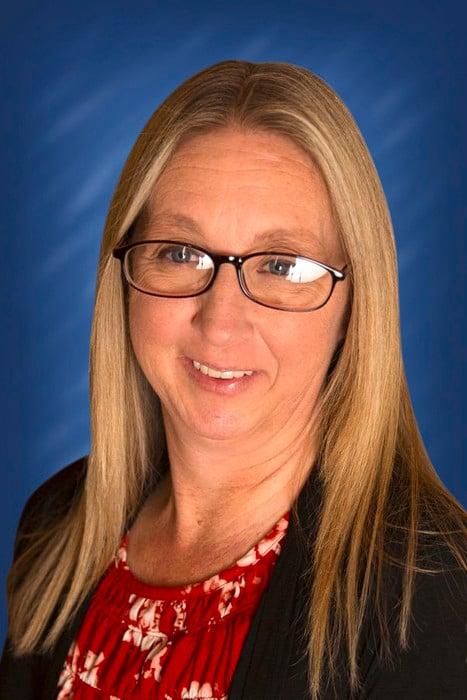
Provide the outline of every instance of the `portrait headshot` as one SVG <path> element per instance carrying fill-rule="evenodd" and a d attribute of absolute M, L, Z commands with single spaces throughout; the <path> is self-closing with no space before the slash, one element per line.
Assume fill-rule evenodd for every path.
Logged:
<path fill-rule="evenodd" d="M 98 248 L 89 342 L 89 450 L 51 470 L 28 494 L 16 524 L 6 582 L 8 623 L 0 663 L 1 700 L 129 698 L 234 700 L 459 699 L 466 693 L 467 523 L 465 506 L 445 481 L 426 446 L 412 400 L 402 348 L 398 252 L 394 225 L 381 177 L 354 114 L 330 82 L 309 67 L 289 60 L 252 60 L 232 56 L 190 71 L 157 103 L 129 145 L 105 214 Z"/>

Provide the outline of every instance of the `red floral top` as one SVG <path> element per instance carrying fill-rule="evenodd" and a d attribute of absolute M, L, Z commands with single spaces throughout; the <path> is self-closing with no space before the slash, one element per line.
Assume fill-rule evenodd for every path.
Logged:
<path fill-rule="evenodd" d="M 291 512 L 286 512 L 262 539 L 232 566 L 203 581 L 180 587 L 165 587 L 148 585 L 134 577 L 126 562 L 128 531 L 124 534 L 117 554 L 97 586 L 80 629 L 69 650 L 58 681 L 56 700 L 127 700 L 135 697 L 153 700 L 179 700 L 184 699 L 225 700 L 251 622 L 281 549 L 280 543 L 286 532 Z"/>

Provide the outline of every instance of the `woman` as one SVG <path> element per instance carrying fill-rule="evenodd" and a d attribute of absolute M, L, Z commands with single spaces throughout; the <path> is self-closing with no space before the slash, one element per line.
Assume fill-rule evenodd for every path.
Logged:
<path fill-rule="evenodd" d="M 3 698 L 247 698 L 460 698 L 464 687 L 466 562 L 464 509 L 440 481 L 424 449 L 411 406 L 401 356 L 395 248 L 389 213 L 376 170 L 357 126 L 338 96 L 318 76 L 291 64 L 224 61 L 195 74 L 171 94 L 149 119 L 130 154 L 110 205 L 101 247 L 91 342 L 90 380 L 92 437 L 90 454 L 56 473 L 29 498 L 20 520 L 8 582 L 9 628 L 1 664 Z"/>

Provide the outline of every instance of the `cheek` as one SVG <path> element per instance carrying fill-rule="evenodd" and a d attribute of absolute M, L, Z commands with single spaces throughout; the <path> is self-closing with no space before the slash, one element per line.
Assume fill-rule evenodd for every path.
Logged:
<path fill-rule="evenodd" d="M 313 378 L 318 374 L 324 376 L 328 367 L 338 340 L 339 329 L 336 323 L 329 319 L 327 315 L 323 315 L 286 324 L 281 333 L 275 336 L 276 357 L 278 357 L 282 369 L 287 369 L 287 377 L 305 381 L 306 377 Z"/>
<path fill-rule="evenodd" d="M 162 302 L 158 299 L 149 297 L 145 298 L 130 298 L 129 305 L 129 328 L 131 341 L 137 357 L 143 367 L 149 365 L 151 359 L 156 357 L 160 360 L 167 356 L 167 350 L 176 344 L 178 335 L 177 328 L 184 328 L 183 319 L 179 318 L 180 314 L 173 305 Z"/>

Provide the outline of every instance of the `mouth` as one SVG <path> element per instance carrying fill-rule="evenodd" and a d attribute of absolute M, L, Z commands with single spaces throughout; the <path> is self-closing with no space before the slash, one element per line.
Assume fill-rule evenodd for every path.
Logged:
<path fill-rule="evenodd" d="M 227 395 L 236 395 L 250 387 L 257 381 L 261 373 L 255 370 L 247 370 L 249 374 L 244 374 L 238 377 L 233 376 L 225 378 L 215 377 L 210 376 L 195 367 L 194 362 L 199 362 L 185 356 L 182 359 L 187 372 L 189 376 L 195 383 L 197 387 L 220 394 Z M 217 371 L 229 371 L 220 369 Z M 243 370 L 233 370 L 237 372 Z M 211 365 L 208 366 L 216 369 Z"/>
<path fill-rule="evenodd" d="M 209 374 L 209 376 L 213 376 L 216 378 L 220 378 L 216 375 L 219 373 L 229 374 L 231 375 L 236 373 L 241 374 L 245 373 L 249 375 L 253 374 L 254 370 L 242 368 L 238 368 L 231 366 L 227 368 L 221 368 L 214 364 L 206 362 L 200 361 L 195 360 L 194 358 L 190 358 L 194 364 L 195 368 L 205 374 Z M 228 376 L 227 376 L 222 378 L 233 378 Z"/>

